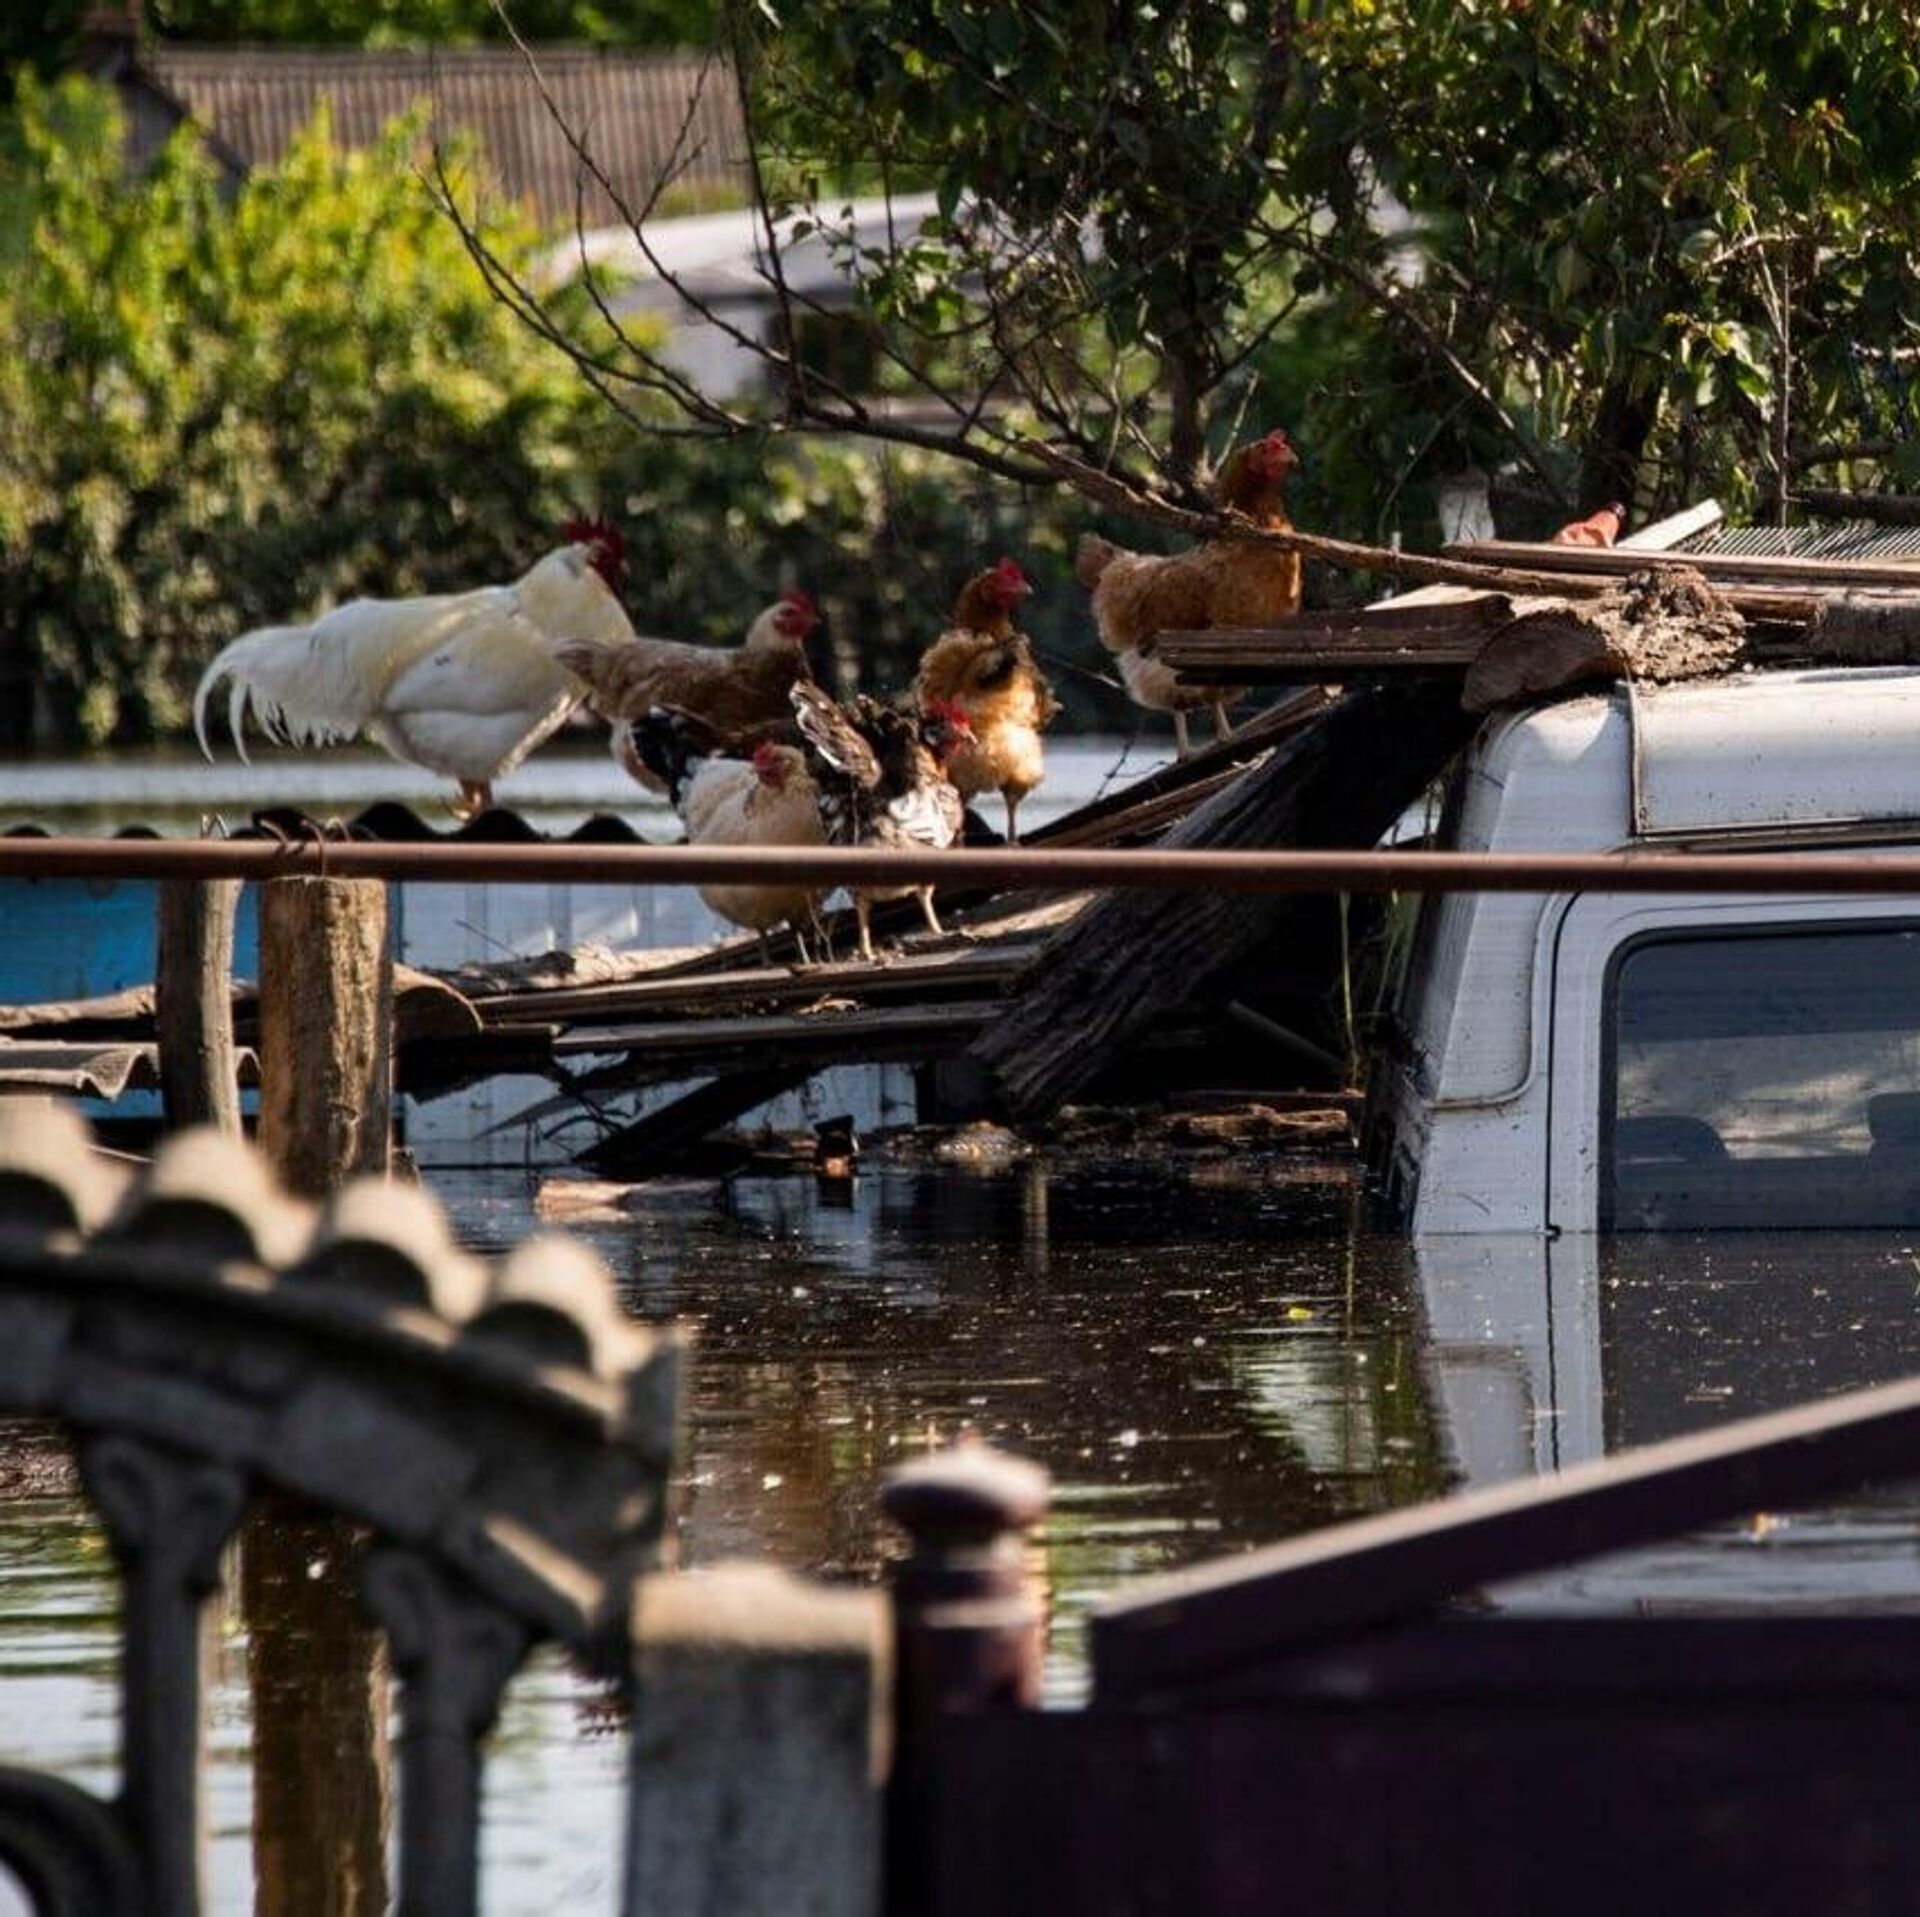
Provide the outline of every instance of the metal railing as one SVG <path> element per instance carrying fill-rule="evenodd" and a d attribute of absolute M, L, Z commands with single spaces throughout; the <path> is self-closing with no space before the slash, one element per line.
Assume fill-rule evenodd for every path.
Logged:
<path fill-rule="evenodd" d="M 1324 892 L 1554 892 L 1920 895 L 1920 852 L 1709 853 L 1654 851 L 1566 854 L 1321 850 L 956 849 L 914 852 L 861 848 L 807 847 L 384 844 L 317 837 L 293 840 L 0 839 L 0 878 L 189 879 L 367 878 L 410 883 L 685 885 L 760 883 L 877 887 L 929 884 L 968 890 L 1076 891 L 1101 888 L 1293 894 Z"/>

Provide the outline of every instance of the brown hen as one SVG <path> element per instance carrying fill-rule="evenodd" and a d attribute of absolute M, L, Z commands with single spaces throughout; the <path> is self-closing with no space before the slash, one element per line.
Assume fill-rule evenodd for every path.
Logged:
<path fill-rule="evenodd" d="M 1180 756 L 1189 751 L 1185 713 L 1203 705 L 1212 707 L 1220 736 L 1227 734 L 1226 704 L 1241 695 L 1234 689 L 1186 685 L 1155 655 L 1153 642 L 1160 631 L 1272 625 L 1297 616 L 1301 605 L 1302 565 L 1296 552 L 1223 534 L 1174 556 L 1129 552 L 1093 534 L 1080 542 L 1076 575 L 1089 590 L 1102 644 L 1115 656 L 1130 695 L 1139 706 L 1173 713 Z M 1282 495 L 1298 459 L 1283 432 L 1275 431 L 1236 449 L 1222 465 L 1214 490 L 1218 504 L 1266 530 L 1291 530 Z"/>
<path fill-rule="evenodd" d="M 1013 627 L 1013 609 L 1032 589 L 1020 567 L 1008 558 L 971 579 L 955 601 L 951 627 L 922 655 L 914 688 L 914 701 L 924 713 L 941 700 L 967 714 L 974 737 L 960 745 L 947 762 L 946 774 L 963 798 L 998 790 L 1006 806 L 1008 843 L 1017 843 L 1017 809 L 1021 799 L 1041 783 L 1044 773 L 1042 733 L 1061 708 L 1033 659 L 1030 641 Z"/>
<path fill-rule="evenodd" d="M 634 743 L 633 727 L 657 706 L 684 712 L 728 740 L 750 739 L 767 727 L 791 723 L 790 692 L 795 683 L 812 680 L 804 643 L 820 621 L 812 597 L 795 587 L 757 616 L 740 648 L 724 648 L 639 636 L 619 643 L 569 642 L 554 646 L 552 657 L 587 684 L 589 707 L 613 725 L 613 756 L 636 781 L 654 791 L 666 790 L 660 775 L 643 761 Z"/>

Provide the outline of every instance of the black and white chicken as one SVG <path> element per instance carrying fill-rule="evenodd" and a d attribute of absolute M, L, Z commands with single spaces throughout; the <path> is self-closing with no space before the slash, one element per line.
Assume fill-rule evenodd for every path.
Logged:
<path fill-rule="evenodd" d="M 863 695 L 843 705 L 809 682 L 793 686 L 791 696 L 816 793 L 820 818 L 829 844 L 913 849 L 949 847 L 962 833 L 965 805 L 944 771 L 948 759 L 974 737 L 966 714 L 949 701 L 934 700 L 916 716 Z M 861 956 L 873 959 L 869 912 L 873 901 L 916 894 L 930 932 L 942 933 L 929 885 L 849 889 L 857 918 Z"/>

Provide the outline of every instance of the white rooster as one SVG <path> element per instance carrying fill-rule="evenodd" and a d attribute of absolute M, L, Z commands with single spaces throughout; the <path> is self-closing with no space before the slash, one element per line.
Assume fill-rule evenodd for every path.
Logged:
<path fill-rule="evenodd" d="M 616 596 L 626 560 L 620 532 L 604 521 L 569 521 L 559 546 L 513 584 L 448 595 L 350 601 L 305 624 L 257 629 L 230 642 L 205 670 L 195 694 L 193 724 L 208 759 L 207 706 L 219 681 L 230 680 L 229 723 L 243 763 L 248 708 L 268 738 L 297 745 L 333 744 L 365 733 L 395 757 L 458 781 L 456 815 L 468 819 L 492 803 L 492 787 L 556 729 L 585 694 L 585 687 L 552 657 L 555 644 L 567 639 L 633 643 L 636 636 Z"/>

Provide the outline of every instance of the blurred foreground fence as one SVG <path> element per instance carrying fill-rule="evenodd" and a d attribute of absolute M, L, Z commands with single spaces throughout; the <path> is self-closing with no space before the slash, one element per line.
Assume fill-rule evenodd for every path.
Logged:
<path fill-rule="evenodd" d="M 885 1501 L 910 1540 L 887 1599 L 747 1565 L 680 1574 L 663 1563 L 683 1341 L 630 1320 L 595 1260 L 551 1236 L 484 1263 L 455 1247 L 435 1203 L 407 1186 L 363 1178 L 315 1204 L 283 1195 L 249 1146 L 208 1129 L 175 1134 L 144 1170 L 114 1164 L 56 1107 L 0 1101 L 0 1410 L 63 1425 L 124 1572 L 123 1790 L 111 1803 L 47 1775 L 0 1770 L 0 1851 L 44 1912 L 186 1916 L 200 1909 L 203 1614 L 250 1502 L 293 1514 L 293 1569 L 241 1541 L 244 1579 L 303 1578 L 316 1537 L 340 1540 L 365 1616 L 341 1634 L 344 1679 L 315 1707 L 370 1716 L 374 1761 L 330 1783 L 302 1723 L 278 1725 L 316 1768 L 297 1793 L 355 1807 L 327 1833 L 301 1832 L 301 1805 L 255 1802 L 261 1911 L 385 1909 L 382 1656 L 399 1677 L 397 1908 L 426 1917 L 476 1911 L 482 1743 L 506 1683 L 536 1641 L 555 1641 L 620 1687 L 631 1708 L 631 1807 L 621 1885 L 632 1917 L 1002 1913 L 1521 1911 L 1905 1909 L 1920 1895 L 1920 1616 L 1521 1617 L 1486 1610 L 1487 1589 L 1555 1565 L 1920 1472 L 1920 1381 L 1861 1393 L 1489 1492 L 1381 1517 L 1135 1586 L 1095 1612 L 1091 1699 L 1079 1710 L 1038 1708 L 1044 1615 L 1025 1540 L 1046 1507 L 1042 1472 L 971 1447 L 896 1472 Z M 307 1631 L 356 1603 L 344 1580 L 304 1600 Z"/>

